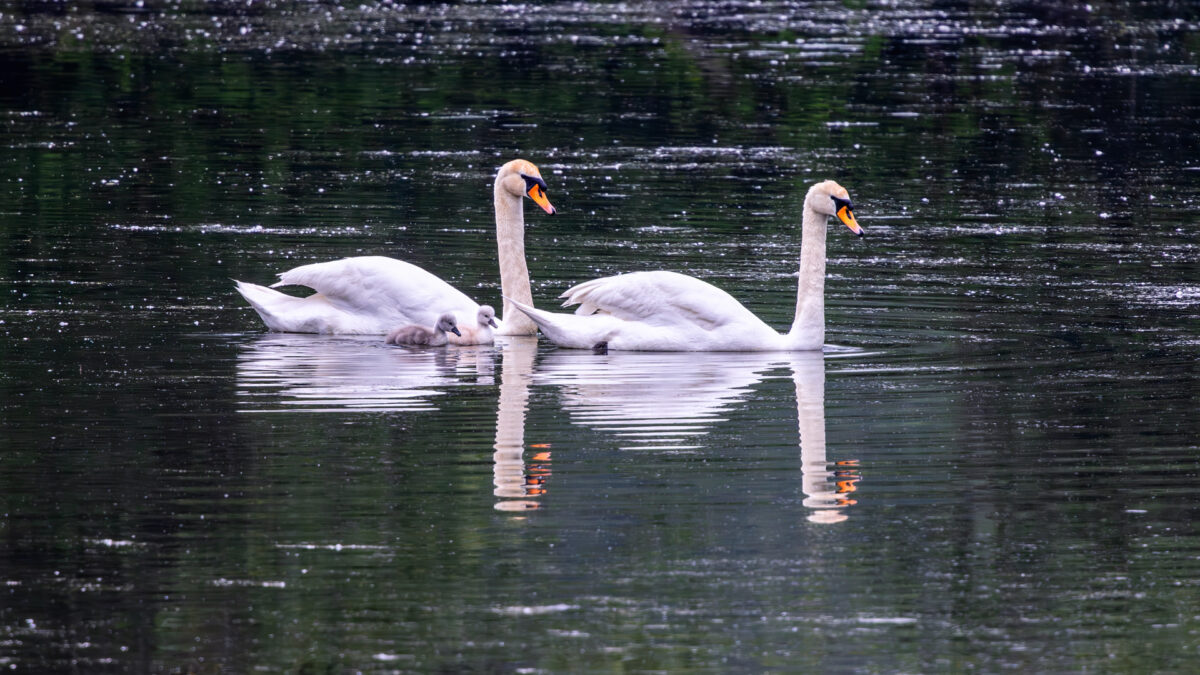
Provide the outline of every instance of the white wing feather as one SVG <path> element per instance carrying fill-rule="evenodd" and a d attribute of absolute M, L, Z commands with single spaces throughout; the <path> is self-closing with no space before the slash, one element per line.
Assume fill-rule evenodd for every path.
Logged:
<path fill-rule="evenodd" d="M 632 273 L 596 279 L 576 285 L 561 295 L 565 300 L 563 305 L 581 304 L 577 314 L 606 313 L 627 321 L 635 321 L 654 326 L 675 327 L 687 325 L 710 331 L 719 329 L 730 324 L 746 325 L 761 324 L 760 320 L 728 293 L 708 283 L 690 276 L 668 271 L 633 272 Z"/>
<path fill-rule="evenodd" d="M 271 286 L 297 285 L 309 287 L 321 294 L 334 306 L 355 313 L 375 313 L 398 316 L 420 325 L 432 325 L 444 312 L 467 313 L 472 323 L 479 306 L 466 295 L 435 275 L 413 264 L 383 256 L 365 256 L 305 265 L 279 274 L 280 281 Z"/>
<path fill-rule="evenodd" d="M 698 279 L 673 272 L 653 271 L 614 276 L 584 282 L 564 292 L 565 305 L 581 304 L 581 311 L 573 314 L 543 312 L 519 303 L 513 303 L 537 324 L 545 336 L 559 346 L 575 348 L 592 348 L 603 344 L 615 350 L 682 351 L 763 351 L 781 349 L 782 337 L 724 291 Z"/>
<path fill-rule="evenodd" d="M 365 256 L 306 265 L 281 273 L 273 287 L 288 285 L 306 286 L 317 292 L 306 297 L 292 296 L 261 286 L 238 281 L 237 288 L 260 315 L 269 328 L 276 331 L 336 334 L 385 334 L 399 325 L 414 324 L 432 326 L 443 312 L 453 312 L 460 323 L 475 322 L 479 306 L 468 297 L 435 275 L 407 262 L 381 256 Z"/>

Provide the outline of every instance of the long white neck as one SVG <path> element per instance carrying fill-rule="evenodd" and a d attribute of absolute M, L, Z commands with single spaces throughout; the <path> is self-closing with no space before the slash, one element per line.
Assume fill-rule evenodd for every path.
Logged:
<path fill-rule="evenodd" d="M 523 207 L 522 198 L 511 193 L 497 180 L 494 187 L 494 200 L 498 255 L 502 292 L 504 298 L 502 314 L 503 320 L 497 332 L 503 335 L 536 335 L 537 327 L 527 316 L 511 305 L 508 297 L 532 306 L 533 304 L 529 274 L 525 256 Z"/>
<path fill-rule="evenodd" d="M 786 340 L 791 350 L 820 350 L 824 343 L 824 289 L 826 262 L 826 242 L 827 216 L 813 210 L 806 199 L 803 211 L 802 238 L 795 318 Z"/>

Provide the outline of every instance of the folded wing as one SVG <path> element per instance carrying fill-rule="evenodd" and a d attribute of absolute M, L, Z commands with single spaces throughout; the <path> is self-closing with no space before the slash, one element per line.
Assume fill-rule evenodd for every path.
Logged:
<path fill-rule="evenodd" d="M 697 328 L 706 331 L 718 330 L 730 325 L 756 325 L 762 322 L 728 293 L 708 283 L 686 275 L 667 271 L 634 272 L 632 273 L 596 279 L 581 283 L 563 293 L 564 306 L 579 304 L 577 315 L 608 314 L 622 320 L 642 323 L 649 326 Z"/>

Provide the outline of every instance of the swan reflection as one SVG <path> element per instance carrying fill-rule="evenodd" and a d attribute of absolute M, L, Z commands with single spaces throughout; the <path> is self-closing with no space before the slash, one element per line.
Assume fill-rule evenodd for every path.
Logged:
<path fill-rule="evenodd" d="M 623 449 L 686 451 L 704 447 L 701 437 L 726 420 L 732 408 L 742 404 L 757 383 L 765 379 L 783 377 L 789 369 L 795 386 L 804 505 L 812 510 L 809 521 L 827 523 L 845 521 L 844 509 L 856 502 L 851 496 L 860 477 L 855 460 L 844 460 L 831 467 L 827 459 L 824 408 L 825 355 L 819 352 L 693 354 L 689 353 L 613 352 L 601 356 L 582 351 L 556 350 L 543 357 L 534 376 L 536 382 L 559 387 L 563 407 L 575 424 L 609 432 L 620 437 Z"/>
<path fill-rule="evenodd" d="M 503 511 L 523 511 L 540 507 L 538 499 L 546 493 L 546 481 L 550 474 L 550 454 L 548 444 L 532 444 L 529 465 L 525 460 L 525 420 L 537 349 L 537 339 L 533 337 L 512 337 L 497 341 L 496 347 L 501 356 L 501 369 L 495 440 L 493 458 L 494 462 L 493 493 L 498 499 L 494 508 Z"/>
<path fill-rule="evenodd" d="M 621 439 L 623 449 L 660 450 L 689 450 L 703 447 L 698 438 L 708 433 L 715 424 L 726 421 L 726 415 L 733 404 L 746 396 L 767 371 L 786 361 L 786 356 L 746 353 L 709 354 L 645 352 L 611 352 L 603 356 L 581 351 L 558 349 L 547 354 L 540 363 L 536 377 L 538 384 L 558 385 L 563 406 L 574 423 L 594 429 L 602 429 Z"/>
<path fill-rule="evenodd" d="M 813 510 L 808 517 L 811 522 L 826 523 L 840 522 L 848 518 L 842 509 L 857 502 L 848 495 L 854 492 L 860 479 L 856 460 L 843 460 L 836 463 L 832 469 L 826 455 L 826 431 L 824 410 L 825 358 L 822 353 L 799 353 L 791 355 L 790 364 L 796 392 L 798 428 L 801 454 L 803 504 Z"/>
<path fill-rule="evenodd" d="M 615 352 L 605 355 L 560 349 L 538 352 L 537 338 L 513 337 L 498 339 L 496 345 L 414 349 L 386 346 L 376 337 L 266 334 L 247 343 L 237 358 L 238 393 L 243 413 L 434 411 L 440 398 L 465 385 L 498 385 L 493 453 L 493 494 L 497 511 L 521 512 L 540 507 L 551 472 L 551 447 L 545 442 L 526 443 L 525 428 L 532 386 L 555 387 L 563 409 L 573 424 L 617 435 L 623 448 L 688 453 L 712 445 L 703 438 L 746 402 L 755 386 L 764 380 L 791 377 L 795 385 L 803 499 L 810 521 L 828 523 L 844 520 L 859 479 L 857 463 L 847 459 L 831 464 L 826 455 L 824 388 L 826 357 L 819 353 L 718 354 Z"/>
<path fill-rule="evenodd" d="M 501 365 L 494 448 L 494 492 L 498 511 L 524 511 L 538 507 L 550 474 L 550 454 L 548 444 L 529 444 L 530 456 L 525 457 L 524 425 L 537 347 L 536 337 L 514 337 L 499 339 L 495 345 L 406 348 L 385 345 L 378 336 L 329 336 L 305 334 L 271 333 L 248 342 L 237 358 L 238 392 L 242 412 L 367 412 L 434 411 L 437 399 L 446 396 L 456 386 L 496 384 L 495 369 L 498 351 Z"/>
<path fill-rule="evenodd" d="M 474 383 L 491 384 L 494 380 L 491 346 L 412 349 L 387 346 L 377 337 L 340 336 L 336 337 L 302 334 L 273 333 L 264 335 L 247 344 L 237 358 L 238 394 L 244 412 L 316 412 L 436 410 L 435 399 L 447 394 L 449 388 Z"/>

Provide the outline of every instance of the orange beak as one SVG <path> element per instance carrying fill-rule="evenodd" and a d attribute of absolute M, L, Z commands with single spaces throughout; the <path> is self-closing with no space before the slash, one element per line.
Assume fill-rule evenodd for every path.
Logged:
<path fill-rule="evenodd" d="M 853 232 L 860 237 L 864 235 L 864 230 L 857 222 L 853 212 L 848 205 L 842 204 L 837 210 L 836 215 L 840 221 L 844 224 Z"/>
<path fill-rule="evenodd" d="M 527 191 L 528 196 L 547 213 L 553 215 L 556 211 L 549 201 L 545 192 L 540 185 L 534 184 Z"/>

